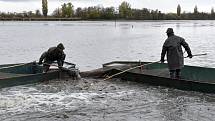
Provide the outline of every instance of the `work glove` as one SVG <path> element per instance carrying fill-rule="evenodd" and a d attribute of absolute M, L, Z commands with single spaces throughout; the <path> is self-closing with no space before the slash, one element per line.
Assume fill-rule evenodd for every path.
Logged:
<path fill-rule="evenodd" d="M 192 58 L 194 56 L 192 54 L 188 54 L 188 56 L 186 57 Z"/>

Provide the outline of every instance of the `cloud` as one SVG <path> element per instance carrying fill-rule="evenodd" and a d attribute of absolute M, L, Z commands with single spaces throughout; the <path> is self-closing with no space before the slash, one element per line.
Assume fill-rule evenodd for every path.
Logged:
<path fill-rule="evenodd" d="M 121 4 L 122 1 L 126 1 L 130 3 L 132 8 L 136 8 L 143 9 L 141 8 L 157 9 L 163 12 L 176 12 L 176 8 L 178 4 L 180 4 L 183 12 L 184 11 L 192 12 L 195 5 L 197 5 L 199 10 L 199 11 L 210 12 L 211 7 L 215 7 L 215 0 L 48 0 L 49 6 L 49 13 L 50 13 L 56 8 L 60 7 L 63 3 L 68 2 L 72 2 L 75 8 L 80 7 L 84 7 L 101 5 L 105 7 L 111 7 L 109 6 L 118 7 L 120 3 Z M 0 0 L 0 11 L 9 12 L 7 11 L 12 12 L 17 11 L 15 12 L 29 11 L 29 10 L 33 11 L 37 9 L 41 9 L 42 0 Z"/>
<path fill-rule="evenodd" d="M 8 1 L 12 2 L 10 1 L 14 2 L 18 2 L 23 1 L 21 2 L 32 1 L 42 1 L 40 0 L 0 0 L 1 1 L 8 2 Z M 56 0 L 51 0 L 54 1 L 58 1 Z"/>
<path fill-rule="evenodd" d="M 1 3 L 1 1 L 4 2 L 31 2 L 36 1 L 41 2 L 41 0 L 0 0 Z M 51 0 L 48 2 L 57 1 L 72 1 L 70 0 Z"/>
<path fill-rule="evenodd" d="M 5 2 L 27 2 L 36 1 L 34 0 L 0 0 L 0 1 Z"/>

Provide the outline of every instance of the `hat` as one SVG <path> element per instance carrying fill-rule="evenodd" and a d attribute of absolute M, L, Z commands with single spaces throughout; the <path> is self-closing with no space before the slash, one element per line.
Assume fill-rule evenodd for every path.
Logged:
<path fill-rule="evenodd" d="M 59 48 L 63 50 L 65 49 L 63 44 L 61 43 L 60 43 L 56 46 Z"/>
<path fill-rule="evenodd" d="M 168 28 L 166 32 L 168 34 L 174 33 L 172 28 Z"/>

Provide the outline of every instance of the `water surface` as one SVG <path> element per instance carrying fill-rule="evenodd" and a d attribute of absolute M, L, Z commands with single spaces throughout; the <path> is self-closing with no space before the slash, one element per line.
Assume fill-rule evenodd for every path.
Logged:
<path fill-rule="evenodd" d="M 91 120 L 95 121 L 99 121 L 103 120 L 108 121 L 120 120 L 125 121 L 212 121 L 215 119 L 215 95 L 193 92 L 177 90 L 169 88 L 153 86 L 126 81 L 118 80 L 103 81 L 99 79 L 84 79 L 77 81 L 54 80 L 44 83 L 5 88 L 0 90 L 0 121 L 42 121 L 51 121 L 55 120 L 62 121 L 68 120 L 81 121 Z M 191 47 L 193 54 L 207 53 L 207 56 L 194 57 L 191 59 L 185 59 L 185 64 L 197 66 L 215 67 L 215 52 L 214 29 L 215 31 L 214 21 L 139 21 L 119 22 L 115 23 L 111 21 L 100 22 L 94 21 L 77 21 L 75 22 L 0 22 L 0 56 L 1 54 L 0 64 L 11 63 L 30 62 L 39 59 L 41 53 L 50 47 L 55 46 L 60 42 L 64 44 L 66 48 L 65 52 L 67 56 L 66 60 L 77 64 L 81 71 L 94 69 L 100 67 L 104 63 L 116 60 L 143 61 L 156 61 L 160 60 L 161 47 L 166 37 L 165 31 L 169 27 L 174 28 L 175 34 L 184 37 Z"/>
<path fill-rule="evenodd" d="M 166 37 L 165 31 L 169 27 L 174 28 L 175 34 L 184 37 L 189 44 L 194 54 L 204 53 L 208 53 L 208 56 L 196 57 L 191 60 L 186 59 L 186 64 L 204 66 L 214 67 L 215 52 L 214 51 L 215 46 L 214 35 L 215 26 L 213 21 L 145 21 L 117 22 L 115 27 L 115 22 L 109 21 L 110 22 L 84 21 L 79 21 L 77 22 L 0 22 L 0 40 L 1 44 L 0 47 L 1 51 L 0 52 L 1 58 L 0 63 L 11 63 L 26 62 L 38 60 L 42 52 L 52 46 L 56 46 L 60 41 L 64 44 L 66 49 L 65 52 L 67 56 L 66 60 L 72 62 L 76 63 L 81 70 L 88 70 L 100 67 L 104 63 L 116 60 L 151 61 L 156 61 L 160 60 L 161 47 Z"/>

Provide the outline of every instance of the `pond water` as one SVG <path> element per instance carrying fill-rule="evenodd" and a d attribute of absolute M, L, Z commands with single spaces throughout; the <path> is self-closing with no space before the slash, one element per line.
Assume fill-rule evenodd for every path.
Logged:
<path fill-rule="evenodd" d="M 184 38 L 189 44 L 194 54 L 204 53 L 208 53 L 208 56 L 196 57 L 191 60 L 186 58 L 185 63 L 190 65 L 194 65 L 214 67 L 215 65 L 214 59 L 215 49 L 214 32 L 215 28 L 214 21 L 150 21 L 142 22 L 144 21 L 116 22 L 116 27 L 114 21 L 103 22 L 91 21 L 77 21 L 73 22 L 0 22 L 0 53 L 1 57 L 0 64 L 9 63 L 13 63 L 28 62 L 38 60 L 42 52 L 46 51 L 49 47 L 56 46 L 60 41 L 64 44 L 66 49 L 65 52 L 67 56 L 66 60 L 70 62 L 76 63 L 80 70 L 88 70 L 100 67 L 104 63 L 116 60 L 143 61 L 156 61 L 160 60 L 161 47 L 166 38 L 166 34 L 165 32 L 168 27 L 174 28 L 175 34 Z"/>
<path fill-rule="evenodd" d="M 65 45 L 66 61 L 75 63 L 81 71 L 89 70 L 101 67 L 103 63 L 117 60 L 140 61 L 156 61 L 160 60 L 161 47 L 166 38 L 165 30 L 169 27 L 174 28 L 175 34 L 184 38 L 190 46 L 193 54 L 207 53 L 206 56 L 193 57 L 192 59 L 185 59 L 185 64 L 190 65 L 198 66 L 215 67 L 215 40 L 214 42 L 215 21 L 116 21 L 86 21 L 64 22 L 6 22 L 0 21 L 0 56 L 1 54 L 0 64 L 27 62 L 38 60 L 42 52 L 52 46 L 56 46 L 60 41 Z M 130 82 L 124 82 L 120 80 L 103 81 L 98 79 L 84 79 L 77 81 L 63 81 L 56 80 L 45 83 L 6 88 L 0 90 L 0 121 L 15 121 L 26 120 L 37 121 L 41 120 L 50 121 L 57 120 L 61 121 L 68 120 L 101 120 L 114 121 L 112 120 L 145 121 L 211 121 L 215 119 L 215 95 L 195 92 L 191 92 L 176 90 L 168 88 L 151 86 Z"/>

